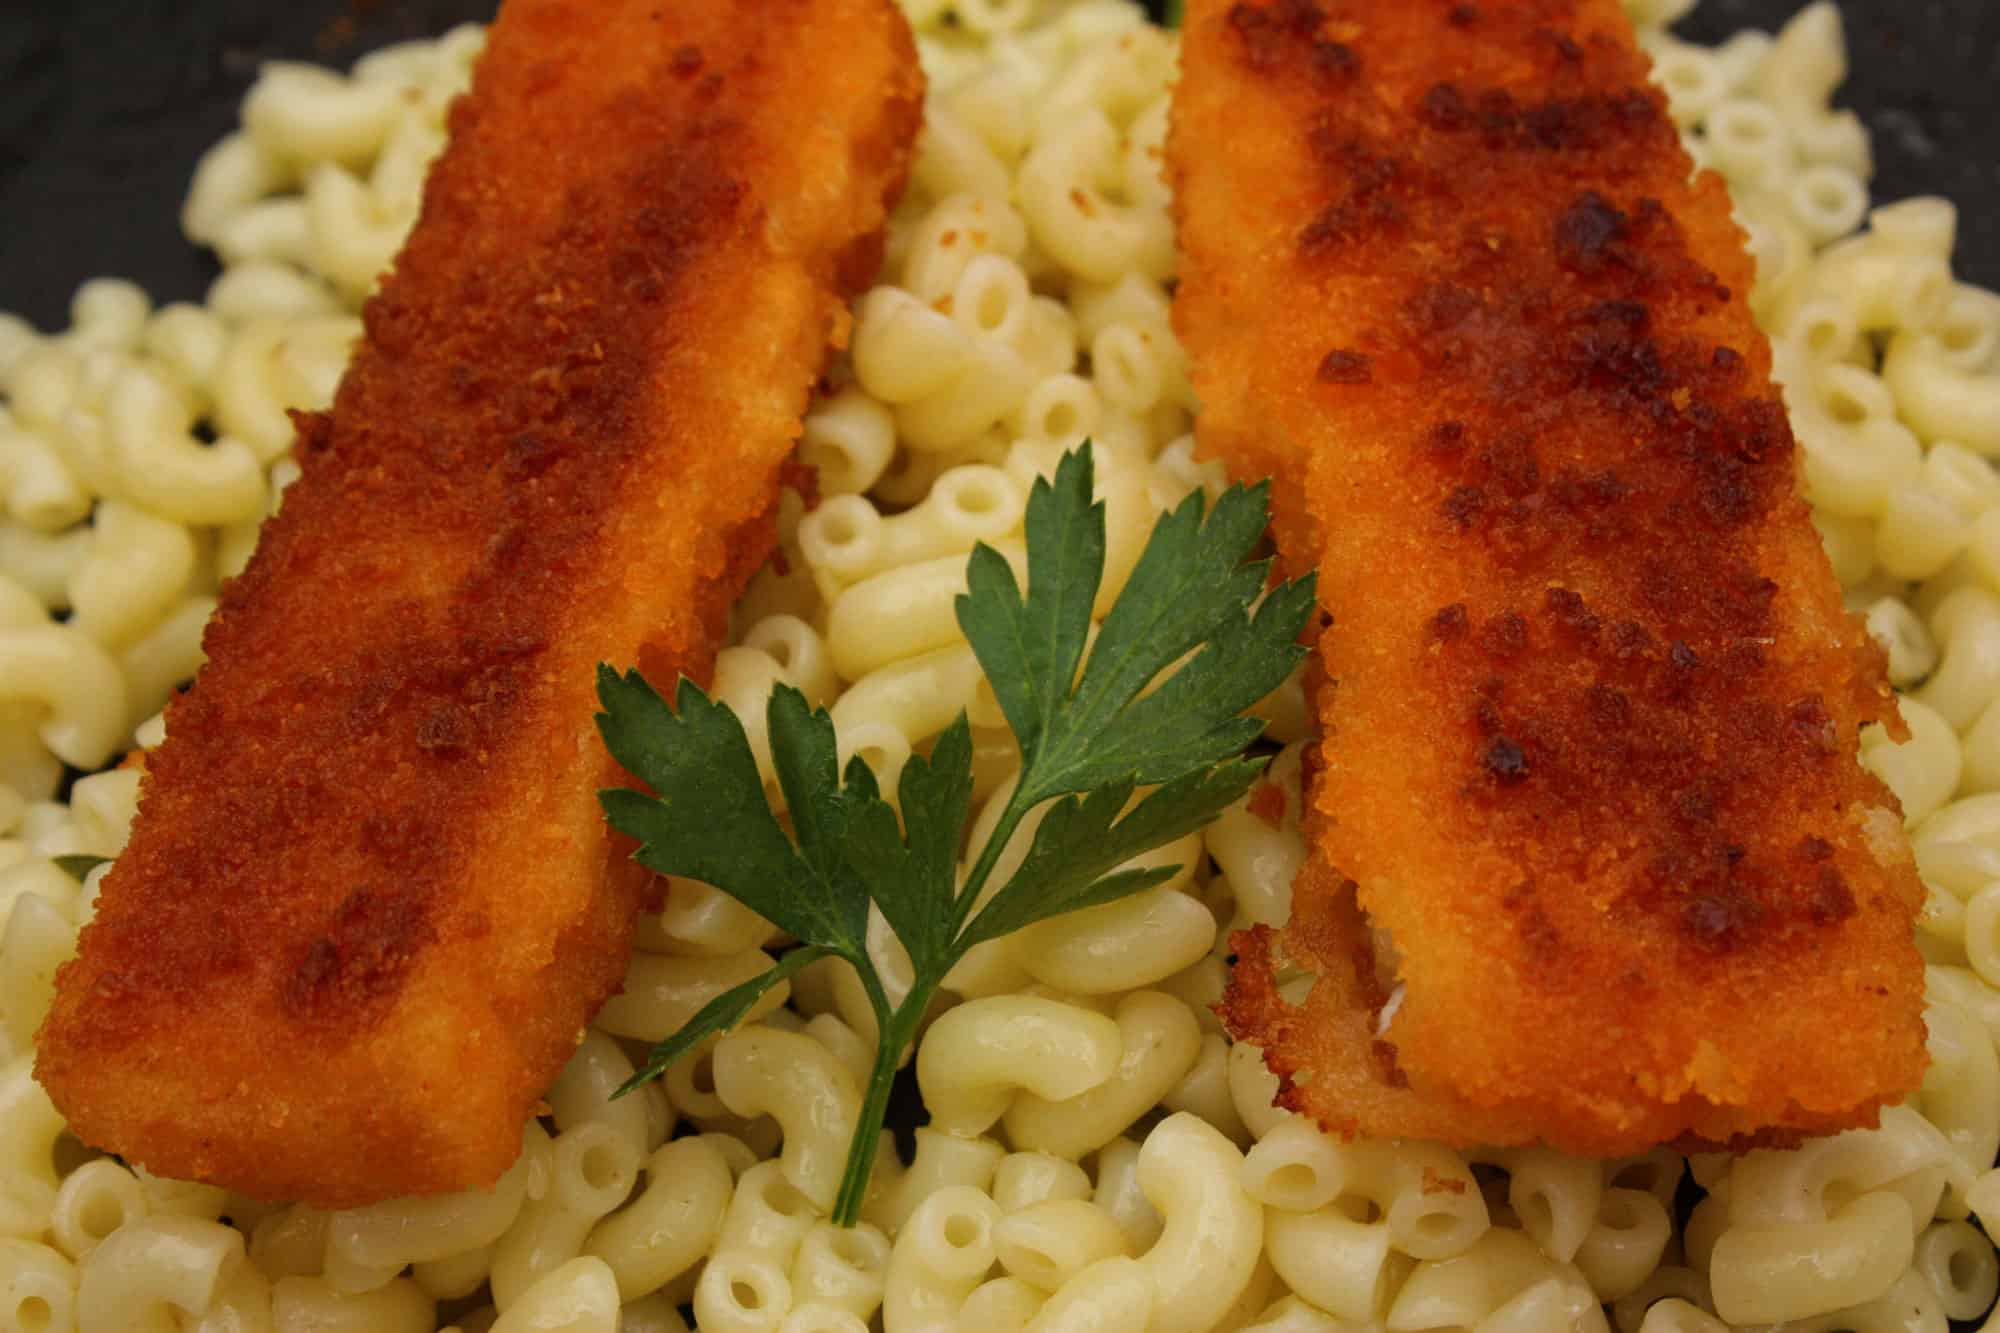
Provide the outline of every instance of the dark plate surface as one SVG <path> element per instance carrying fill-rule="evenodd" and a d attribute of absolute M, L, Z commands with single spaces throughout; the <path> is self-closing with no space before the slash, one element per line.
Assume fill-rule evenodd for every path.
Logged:
<path fill-rule="evenodd" d="M 344 65 L 367 48 L 491 14 L 489 0 L 0 0 L 0 306 L 49 329 L 65 323 L 68 300 L 79 281 L 105 274 L 136 278 L 159 300 L 198 298 L 215 271 L 211 260 L 181 239 L 176 214 L 198 153 L 235 124 L 238 103 L 261 61 L 274 58 L 312 59 Z M 2000 153 L 1987 133 L 2000 117 L 2000 5 L 1988 0 L 1851 0 L 1845 9 L 1854 70 L 1839 100 L 1861 112 L 1873 133 L 1878 159 L 1874 193 L 1878 202 L 1918 193 L 1942 193 L 1960 205 L 1959 274 L 1986 286 L 2000 286 Z M 1793 0 L 1705 0 L 1681 30 L 1703 42 L 1747 26 L 1774 27 L 1798 7 Z"/>

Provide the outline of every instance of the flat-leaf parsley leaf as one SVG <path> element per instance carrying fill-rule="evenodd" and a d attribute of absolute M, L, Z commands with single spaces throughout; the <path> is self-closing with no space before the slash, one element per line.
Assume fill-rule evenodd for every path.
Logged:
<path fill-rule="evenodd" d="M 858 1218 L 895 1072 L 945 974 L 972 947 L 1052 916 L 1112 901 L 1168 879 L 1175 867 L 1120 868 L 1137 856 L 1202 827 L 1252 786 L 1262 765 L 1241 755 L 1262 727 L 1243 711 L 1277 686 L 1305 653 L 1298 640 L 1314 601 L 1311 577 L 1265 590 L 1269 563 L 1249 559 L 1267 524 L 1266 486 L 1230 488 L 1205 517 L 1198 492 L 1158 521 L 1134 570 L 1085 653 L 1105 556 L 1105 507 L 1093 501 L 1093 460 L 1088 442 L 1032 488 L 1025 519 L 1028 586 L 1024 594 L 1006 560 L 984 543 L 974 547 L 956 616 L 1022 749 L 1022 772 L 990 835 L 958 874 L 973 785 L 971 734 L 964 714 L 902 768 L 893 807 L 860 757 L 840 769 L 832 719 L 786 684 L 772 691 L 766 724 L 791 833 L 771 810 L 741 720 L 683 677 L 671 708 L 638 673 L 599 666 L 600 731 L 612 755 L 653 793 L 615 787 L 600 794 L 610 823 L 639 842 L 637 860 L 658 872 L 701 880 L 733 896 L 800 941 L 763 974 L 717 996 L 653 1053 L 621 1093 L 648 1081 L 707 1038 L 740 1022 L 772 988 L 818 958 L 842 958 L 857 971 L 879 1025 L 879 1046 L 832 1216 L 845 1226 Z M 871 904 L 910 955 L 909 989 L 893 1001 L 866 948 Z M 1026 852 L 1004 883 L 989 884 L 1004 848 L 1029 812 L 1047 804 Z"/>

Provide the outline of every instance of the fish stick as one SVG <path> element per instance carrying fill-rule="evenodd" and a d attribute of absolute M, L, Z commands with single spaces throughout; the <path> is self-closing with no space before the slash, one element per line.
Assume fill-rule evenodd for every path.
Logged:
<path fill-rule="evenodd" d="M 732 600 L 772 547 L 778 482 L 827 347 L 846 337 L 845 299 L 871 277 L 920 119 L 922 83 L 910 34 L 890 0 L 508 0 L 427 185 L 421 219 L 365 316 L 365 335 L 328 415 L 299 418 L 300 476 L 206 632 L 207 667 L 169 713 L 168 739 L 150 759 L 138 817 L 38 1038 L 37 1074 L 79 1138 L 166 1174 L 329 1207 L 490 1183 L 519 1152 L 523 1123 L 622 974 L 649 877 L 607 835 L 595 794 L 616 776 L 593 725 L 595 663 L 634 663 L 662 684 L 708 671 Z"/>
<path fill-rule="evenodd" d="M 1184 259 L 1174 318 L 1194 363 L 1201 443 L 1240 474 L 1276 476 L 1275 537 L 1282 564 L 1316 570 L 1325 614 L 1305 828 L 1312 850 L 1285 926 L 1241 934 L 1226 1020 L 1280 1074 L 1283 1103 L 1341 1131 L 1620 1154 L 1668 1141 L 1745 1145 L 1863 1124 L 1916 1085 L 1925 1063 L 1920 964 L 1911 925 L 1922 897 L 1893 796 L 1855 761 L 1860 726 L 1898 722 L 1879 654 L 1847 613 L 1797 487 L 1794 440 L 1746 299 L 1754 275 L 1720 180 L 1692 171 L 1616 0 L 1192 0 L 1169 149 Z"/>

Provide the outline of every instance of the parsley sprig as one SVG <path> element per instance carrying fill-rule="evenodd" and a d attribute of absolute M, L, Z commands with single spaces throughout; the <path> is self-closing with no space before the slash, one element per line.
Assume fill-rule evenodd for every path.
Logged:
<path fill-rule="evenodd" d="M 971 947 L 1051 917 L 1124 897 L 1169 878 L 1177 867 L 1119 868 L 1138 855 L 1201 828 L 1252 785 L 1263 765 L 1241 755 L 1263 725 L 1243 712 L 1280 683 L 1304 653 L 1297 639 L 1314 602 L 1310 577 L 1265 591 L 1268 563 L 1248 559 L 1267 523 L 1266 486 L 1231 488 L 1205 517 L 1199 493 L 1162 517 L 1083 661 L 1106 550 L 1104 505 L 1092 502 L 1093 460 L 1087 443 L 1034 486 L 1025 515 L 1028 588 L 1023 594 L 1006 559 L 983 543 L 973 550 L 956 616 L 1022 749 L 1022 774 L 996 825 L 961 881 L 957 871 L 973 788 L 971 731 L 963 714 L 901 770 L 897 815 L 858 756 L 840 770 L 833 721 L 788 685 L 773 690 L 767 717 L 774 769 L 791 820 L 790 836 L 769 807 L 743 727 L 735 714 L 683 677 L 671 709 L 638 672 L 599 667 L 600 731 L 611 754 L 655 794 L 617 787 L 600 793 L 610 823 L 639 842 L 637 860 L 654 870 L 718 886 L 799 941 L 766 972 L 716 997 L 653 1052 L 621 1093 L 647 1082 L 708 1037 L 737 1024 L 770 989 L 819 958 L 842 958 L 856 969 L 879 1024 L 879 1046 L 832 1217 L 845 1226 L 858 1218 L 895 1072 L 944 976 Z M 893 1002 L 866 950 L 871 903 L 909 953 L 913 983 Z M 987 891 L 1001 853 L 1027 814 L 1050 801 L 1024 857 L 1002 885 Z"/>

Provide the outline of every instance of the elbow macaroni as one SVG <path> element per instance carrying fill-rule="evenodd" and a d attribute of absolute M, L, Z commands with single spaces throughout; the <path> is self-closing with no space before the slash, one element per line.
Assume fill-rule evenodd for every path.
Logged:
<path fill-rule="evenodd" d="M 908 1166 L 886 1145 L 857 1230 L 824 1220 L 870 1063 L 875 1020 L 850 969 L 819 965 L 640 1094 L 612 1101 L 637 1048 L 676 1029 L 712 996 L 768 968 L 783 937 L 732 898 L 683 880 L 641 926 L 631 972 L 547 1095 L 548 1118 L 498 1189 L 326 1214 L 157 1180 L 74 1146 L 31 1074 L 32 1035 L 94 895 L 48 858 L 120 850 L 140 770 L 82 778 L 57 805 L 65 765 L 92 770 L 161 728 L 155 715 L 200 666 L 200 629 L 292 477 L 290 410 L 325 407 L 361 327 L 355 312 L 404 236 L 481 38 L 476 28 L 366 56 L 349 76 L 286 63 L 266 67 L 236 131 L 202 158 L 183 209 L 184 229 L 225 260 L 205 304 L 155 308 L 131 283 L 86 283 L 59 334 L 0 317 L 0 1204 L 0 1328 L 326 1329 L 595 1330 L 728 1330 L 1088 1330 L 1605 1329 L 1713 1333 L 1750 1318 L 1801 1330 L 1936 1329 L 1985 1314 L 2000 1276 L 1983 1224 L 1999 1219 L 2000 1059 L 2000 369 L 2000 299 L 1951 278 L 1954 212 L 1935 199 L 1869 210 L 1866 132 L 1829 100 L 1846 67 L 1837 12 L 1812 4 L 1773 36 L 1745 33 L 1710 51 L 1663 35 L 1681 2 L 1632 3 L 1679 130 L 1732 187 L 1758 270 L 1750 302 L 1771 332 L 1829 559 L 1886 650 L 1913 739 L 1865 738 L 1864 759 L 1900 797 L 1926 883 L 1932 1065 L 1920 1094 L 1869 1130 L 1781 1152 L 1696 1160 L 1701 1202 L 1681 1217 L 1679 1156 L 1581 1164 L 1541 1150 L 1464 1156 L 1430 1144 L 1343 1143 L 1273 1106 L 1277 1080 L 1214 1022 L 1230 929 L 1284 921 L 1303 846 L 1298 762 L 1313 725 L 1296 679 L 1255 709 L 1285 748 L 1266 776 L 1285 799 L 1275 823 L 1243 806 L 1155 860 L 1184 867 L 1175 883 L 990 944 L 957 972 L 914 1057 L 932 1117 Z M 926 136 L 879 284 L 856 305 L 851 351 L 805 418 L 799 456 L 819 473 L 816 509 L 789 493 L 777 525 L 791 573 L 760 577 L 715 682 L 756 731 L 774 681 L 801 687 L 891 789 L 901 765 L 964 708 L 980 737 L 979 796 L 1003 792 L 1020 759 L 954 619 L 967 550 L 986 541 L 1023 573 L 1020 526 L 1028 487 L 1080 438 L 1096 439 L 1109 554 L 1097 615 L 1116 597 L 1158 508 L 1224 480 L 1195 450 L 1187 367 L 1171 330 L 1172 233 L 1159 165 L 1175 46 L 1118 0 L 906 0 L 931 77 Z M 891 979 L 909 974 L 892 940 L 870 933 Z"/>

